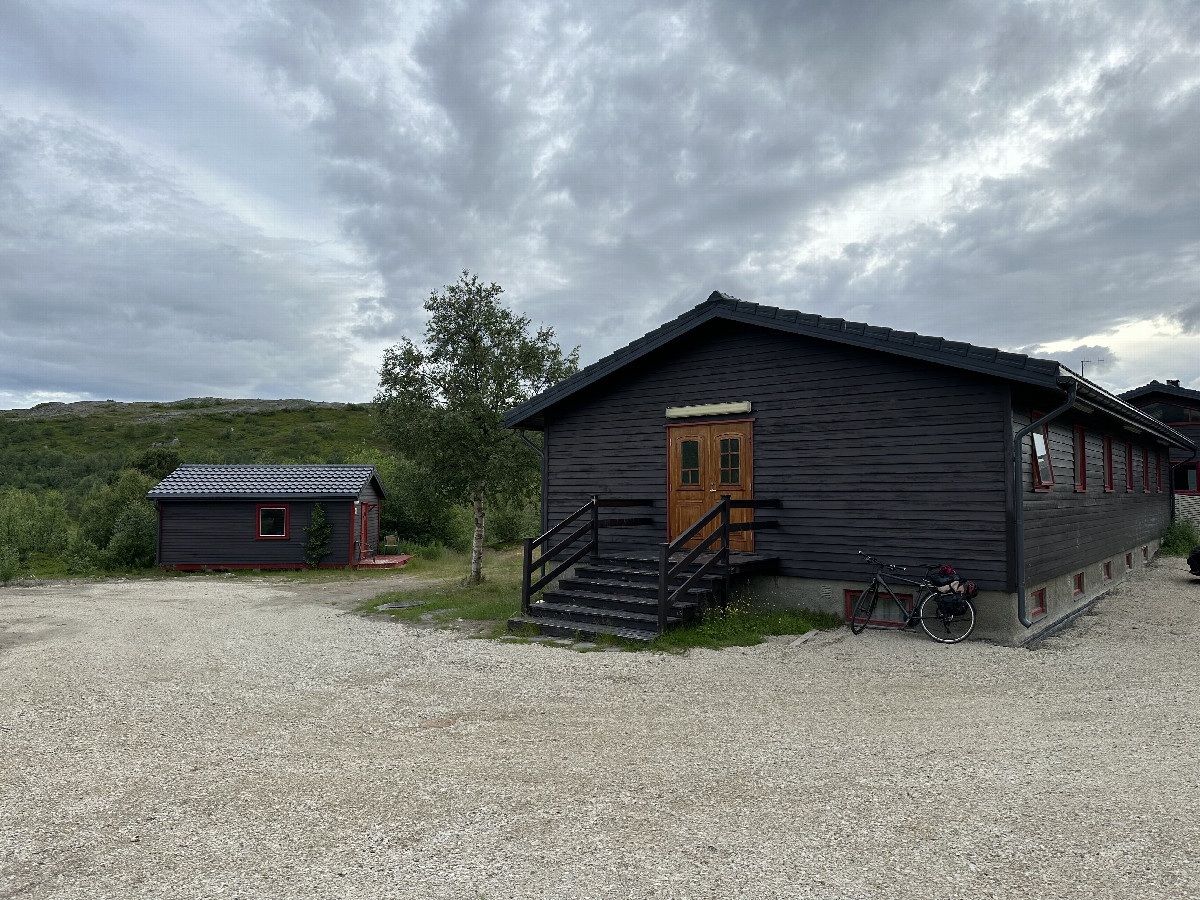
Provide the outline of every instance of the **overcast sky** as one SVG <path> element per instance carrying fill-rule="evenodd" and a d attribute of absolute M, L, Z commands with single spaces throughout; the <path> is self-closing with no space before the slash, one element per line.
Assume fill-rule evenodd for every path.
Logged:
<path fill-rule="evenodd" d="M 594 361 L 721 290 L 747 300 L 1053 357 L 1116 391 L 1166 377 L 1200 389 L 1200 3 L 815 0 L 412 2 L 265 0 L 0 0 L 0 409 L 68 399 L 168 400 L 200 395 L 366 401 L 374 394 L 383 347 L 424 330 L 423 300 L 466 268 L 505 287 L 504 300 Z"/>

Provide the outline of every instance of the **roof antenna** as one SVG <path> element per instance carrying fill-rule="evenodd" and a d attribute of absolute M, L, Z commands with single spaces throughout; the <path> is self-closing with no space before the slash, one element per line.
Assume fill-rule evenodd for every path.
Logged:
<path fill-rule="evenodd" d="M 1080 370 L 1080 374 L 1082 377 L 1085 373 L 1085 365 L 1089 363 L 1099 364 L 1105 362 L 1105 358 L 1099 358 L 1095 360 L 1081 360 L 1080 363 L 1081 367 Z"/>

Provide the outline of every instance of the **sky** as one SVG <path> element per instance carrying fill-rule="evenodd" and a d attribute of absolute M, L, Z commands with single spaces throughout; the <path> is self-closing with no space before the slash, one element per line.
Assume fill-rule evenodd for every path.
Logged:
<path fill-rule="evenodd" d="M 384 347 L 424 334 L 424 300 L 467 270 L 504 287 L 503 301 L 592 362 L 701 302 L 715 289 L 750 301 L 1054 358 L 1116 392 L 1168 377 L 1200 390 L 1200 3 L 1178 2 L 843 0 L 404 2 L 287 0 L 0 0 L 0 409 L 73 399 L 170 400 L 207 395 L 365 402 L 374 395 Z"/>

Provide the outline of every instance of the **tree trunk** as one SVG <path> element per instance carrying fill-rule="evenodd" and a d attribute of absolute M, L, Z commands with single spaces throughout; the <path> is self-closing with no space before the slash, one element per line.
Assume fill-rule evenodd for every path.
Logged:
<path fill-rule="evenodd" d="M 482 557 L 484 534 L 485 512 L 482 494 L 477 494 L 472 500 L 474 516 L 474 530 L 472 548 L 471 570 L 469 580 L 469 584 L 478 584 L 483 580 L 482 571 Z"/>

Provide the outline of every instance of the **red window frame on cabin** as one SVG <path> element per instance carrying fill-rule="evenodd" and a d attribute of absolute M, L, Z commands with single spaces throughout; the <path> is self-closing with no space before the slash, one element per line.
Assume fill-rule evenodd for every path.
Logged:
<path fill-rule="evenodd" d="M 1193 495 L 1200 494 L 1200 462 L 1185 462 L 1170 468 L 1173 488 L 1176 494 Z"/>
<path fill-rule="evenodd" d="M 1046 492 L 1051 491 L 1055 482 L 1052 460 L 1049 447 L 1048 424 L 1044 424 L 1041 428 L 1040 436 L 1042 444 L 1041 452 L 1038 446 L 1038 431 L 1034 430 L 1030 435 L 1033 460 L 1032 466 L 1034 482 L 1033 491 Z M 1042 417 L 1044 413 L 1034 410 L 1031 415 L 1034 422 Z"/>
<path fill-rule="evenodd" d="M 288 540 L 290 536 L 290 506 L 285 503 L 257 503 L 256 508 L 256 540 Z M 283 530 L 281 534 L 269 533 L 263 534 L 263 510 L 283 511 Z"/>
<path fill-rule="evenodd" d="M 1162 482 L 1162 453 L 1156 450 L 1155 457 L 1155 472 L 1156 493 L 1161 493 L 1163 489 Z"/>
<path fill-rule="evenodd" d="M 1084 572 L 1077 572 L 1072 579 L 1072 590 L 1073 596 L 1081 596 L 1084 592 Z"/>
<path fill-rule="evenodd" d="M 1149 452 L 1147 448 L 1142 448 L 1142 469 L 1143 493 L 1149 493 L 1151 489 L 1150 481 Z"/>
<path fill-rule="evenodd" d="M 1074 438 L 1074 467 L 1075 483 L 1074 488 L 1075 492 L 1086 492 L 1087 488 L 1086 432 L 1085 426 L 1076 425 L 1073 430 Z"/>
<path fill-rule="evenodd" d="M 1113 451 L 1111 435 L 1106 434 L 1103 438 L 1104 492 L 1109 493 L 1114 492 L 1115 488 Z"/>
<path fill-rule="evenodd" d="M 1045 596 L 1046 592 L 1044 587 L 1030 592 L 1029 597 L 1029 615 L 1031 619 L 1045 615 L 1047 611 Z"/>
<path fill-rule="evenodd" d="M 1127 492 L 1134 492 L 1134 454 L 1132 442 L 1127 441 L 1125 445 L 1126 455 L 1126 488 Z"/>

